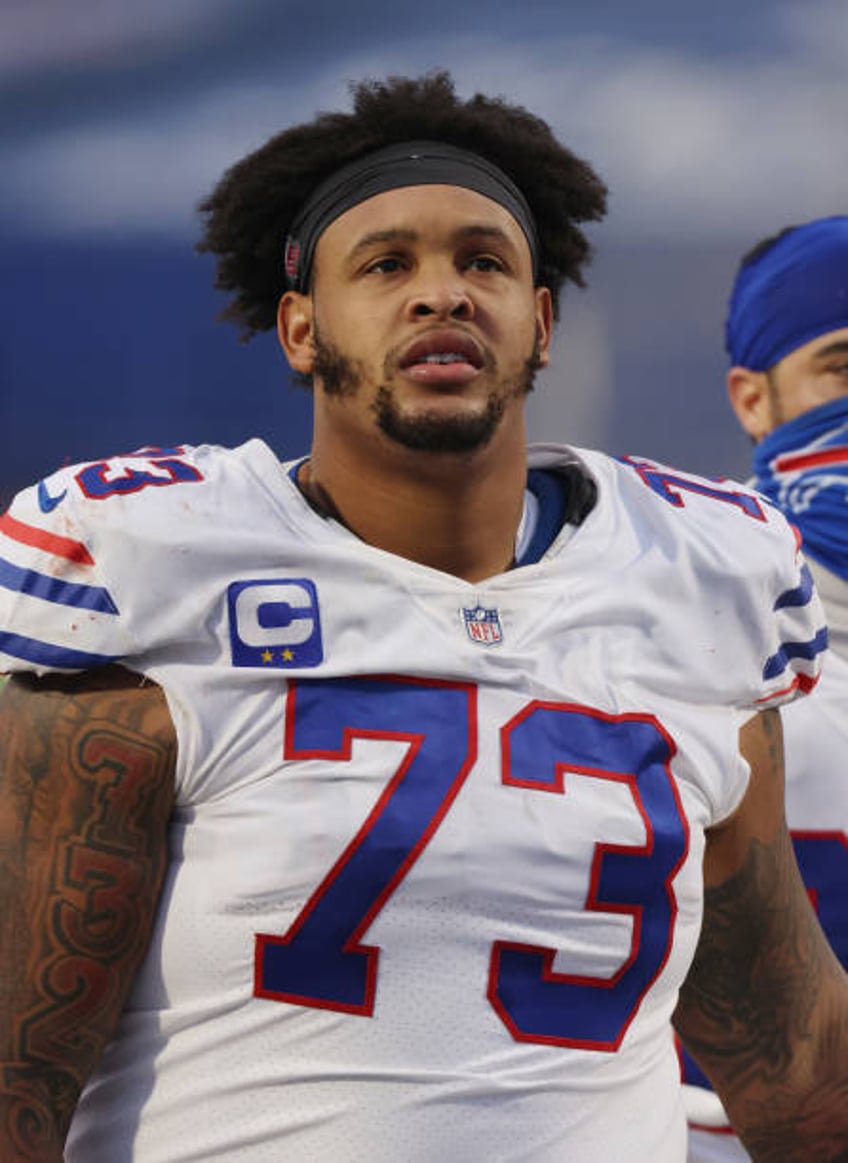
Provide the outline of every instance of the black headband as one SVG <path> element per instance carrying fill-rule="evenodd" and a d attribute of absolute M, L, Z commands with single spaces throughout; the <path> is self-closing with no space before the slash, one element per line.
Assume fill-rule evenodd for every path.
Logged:
<path fill-rule="evenodd" d="M 406 186 L 441 184 L 464 187 L 486 196 L 506 208 L 522 229 L 529 245 L 535 279 L 538 273 L 538 236 L 532 212 L 521 190 L 504 171 L 481 155 L 444 143 L 425 141 L 413 141 L 393 144 L 359 158 L 335 172 L 315 189 L 297 215 L 286 240 L 284 262 L 288 288 L 303 293 L 308 290 L 316 245 L 321 235 L 334 220 L 354 206 L 380 193 Z"/>

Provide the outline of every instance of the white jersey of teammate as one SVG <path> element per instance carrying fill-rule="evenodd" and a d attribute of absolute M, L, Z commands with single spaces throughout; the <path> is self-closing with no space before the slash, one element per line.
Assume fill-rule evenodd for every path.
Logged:
<path fill-rule="evenodd" d="M 821 680 L 812 696 L 787 706 L 783 712 L 786 777 L 786 812 L 801 871 L 825 932 L 843 964 L 848 966 L 848 778 L 844 762 L 848 751 L 848 654 L 843 641 L 828 654 Z M 747 1163 L 751 1158 L 729 1127 L 716 1095 L 687 1088 L 686 1101 L 692 1117 L 688 1163 Z M 830 586 L 840 583 L 831 575 Z M 823 575 L 813 567 L 817 580 Z"/>
<path fill-rule="evenodd" d="M 597 484 L 597 502 L 581 525 L 564 527 L 537 561 L 474 585 L 368 546 L 312 510 L 266 445 L 254 440 L 241 447 L 158 450 L 63 471 L 20 495 L 0 522 L 0 670 L 71 670 L 116 660 L 161 684 L 173 715 L 180 747 L 170 865 L 156 932 L 117 1033 L 82 1097 L 67 1146 L 68 1163 L 399 1163 L 681 1163 L 686 1153 L 686 1124 L 670 1018 L 700 932 L 704 829 L 733 813 L 746 789 L 747 769 L 737 750 L 738 728 L 753 713 L 814 685 L 825 638 L 821 609 L 784 517 L 742 486 L 710 482 L 650 463 L 539 445 L 530 454 L 537 469 L 578 464 Z"/>

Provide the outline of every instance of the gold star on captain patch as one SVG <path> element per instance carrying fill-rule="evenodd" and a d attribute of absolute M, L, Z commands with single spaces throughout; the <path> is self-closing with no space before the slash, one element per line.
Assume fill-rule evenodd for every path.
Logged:
<path fill-rule="evenodd" d="M 291 662 L 294 656 L 292 650 L 286 648 L 282 653 L 282 657 L 285 662 Z"/>
<path fill-rule="evenodd" d="M 264 650 L 261 656 L 263 663 L 271 663 L 273 660 L 273 653 L 268 650 Z"/>

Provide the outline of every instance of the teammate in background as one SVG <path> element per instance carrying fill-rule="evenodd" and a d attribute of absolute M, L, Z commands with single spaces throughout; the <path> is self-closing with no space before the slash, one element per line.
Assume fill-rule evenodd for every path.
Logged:
<path fill-rule="evenodd" d="M 730 400 L 740 423 L 755 443 L 753 484 L 787 515 L 802 535 L 804 552 L 826 611 L 831 648 L 822 680 L 812 697 L 794 703 L 783 711 L 786 774 L 786 811 L 801 872 L 830 942 L 844 965 L 848 965 L 848 585 L 848 216 L 836 216 L 789 228 L 757 245 L 741 262 L 730 302 L 726 335 L 731 367 L 727 377 Z M 694 1126 L 706 1122 L 710 1127 L 691 1131 L 691 1163 L 730 1163 L 750 1157 L 729 1128 L 717 1101 L 697 1091 L 688 1093 Z"/>
<path fill-rule="evenodd" d="M 848 985 L 804 893 L 784 823 L 779 704 L 814 686 L 826 638 L 820 606 L 785 518 L 742 486 L 716 484 L 643 460 L 542 445 L 527 451 L 523 413 L 535 370 L 546 363 L 562 285 L 581 284 L 589 247 L 578 224 L 602 217 L 606 192 L 597 177 L 526 110 L 481 96 L 459 101 L 447 74 L 357 85 L 354 108 L 285 131 L 234 166 L 206 201 L 203 248 L 219 256 L 218 285 L 234 295 L 228 312 L 249 334 L 275 327 L 291 367 L 314 385 L 314 436 L 309 456 L 282 465 L 266 445 L 157 449 L 62 470 L 19 495 L 1 521 L 0 662 L 15 674 L 1 701 L 3 1159 L 58 1161 L 66 1131 L 68 1163 L 257 1163 L 268 1160 L 391 1163 L 682 1163 L 688 1138 L 671 1020 L 710 1075 L 756 1158 L 790 1163 L 844 1159 L 848 1135 Z"/>

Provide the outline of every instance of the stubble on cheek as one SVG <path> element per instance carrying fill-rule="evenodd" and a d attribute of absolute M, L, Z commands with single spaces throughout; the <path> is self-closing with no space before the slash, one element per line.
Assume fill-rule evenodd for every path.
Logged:
<path fill-rule="evenodd" d="M 341 353 L 330 341 L 324 340 L 316 326 L 314 338 L 313 380 L 319 379 L 326 395 L 338 398 L 348 398 L 354 396 L 359 390 L 364 378 L 364 372 L 361 366 Z"/>

